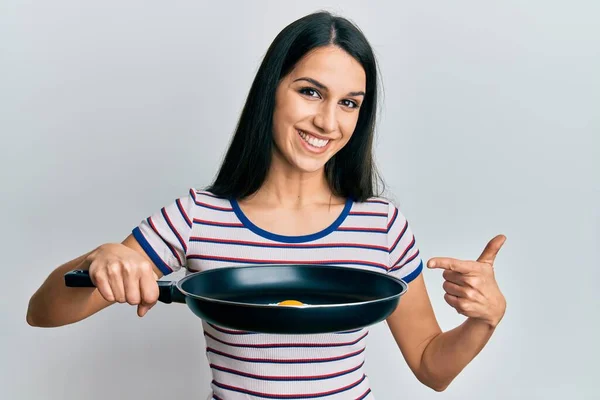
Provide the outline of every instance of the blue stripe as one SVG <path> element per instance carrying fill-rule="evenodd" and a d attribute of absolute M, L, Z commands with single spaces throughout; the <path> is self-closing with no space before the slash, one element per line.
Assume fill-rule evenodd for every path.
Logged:
<path fill-rule="evenodd" d="M 270 232 L 262 229 L 252 223 L 245 215 L 238 204 L 237 200 L 233 199 L 230 202 L 235 213 L 244 226 L 258 235 L 266 238 L 270 240 L 288 243 L 297 243 L 313 241 L 321 238 L 335 231 L 343 222 L 349 213 L 353 203 L 352 199 L 347 199 L 343 210 L 336 220 L 331 225 L 317 233 L 307 235 L 291 236 L 276 234 Z"/>
<path fill-rule="evenodd" d="M 379 217 L 386 217 L 389 215 L 386 213 L 366 212 L 352 212 L 348 215 L 353 216 L 360 216 Z"/>
<path fill-rule="evenodd" d="M 346 227 L 338 229 L 338 232 L 360 232 L 371 233 L 384 234 L 388 234 L 387 229 L 374 230 L 365 228 L 349 228 Z"/>
<path fill-rule="evenodd" d="M 175 258 L 179 261 L 180 261 L 179 257 L 174 247 L 158 232 L 158 228 L 156 226 L 155 227 L 151 221 L 151 217 L 147 217 L 146 220 L 147 224 L 152 230 L 162 241 L 165 245 L 171 252 Z"/>
<path fill-rule="evenodd" d="M 251 359 L 232 355 L 207 347 L 206 352 L 211 353 L 222 356 L 228 358 L 240 361 L 250 363 L 257 363 L 280 364 L 311 364 L 333 362 L 355 357 L 365 352 L 364 348 L 356 352 L 340 357 L 332 357 L 331 359 L 319 360 L 320 359 L 312 360 L 297 360 L 275 359 Z"/>
<path fill-rule="evenodd" d="M 408 283 L 415 279 L 422 271 L 423 269 L 423 262 L 422 259 L 418 267 L 412 272 L 408 275 L 402 278 L 401 279 L 406 283 Z"/>
<path fill-rule="evenodd" d="M 394 224 L 397 218 L 399 213 L 397 208 L 395 208 L 394 214 L 392 219 L 391 222 L 388 223 L 387 231 L 389 234 L 389 232 L 391 228 Z"/>
<path fill-rule="evenodd" d="M 213 261 L 230 263 L 247 264 L 256 264 L 260 265 L 269 264 L 282 264 L 281 260 L 272 261 L 268 260 L 241 260 L 231 259 L 224 257 L 215 257 L 200 255 L 188 255 L 187 258 L 190 259 L 196 259 Z M 382 265 L 375 265 L 364 262 L 355 261 L 357 262 L 354 262 L 335 263 L 335 265 L 358 265 L 376 268 L 383 269 L 387 271 L 386 267 Z M 312 265 L 328 265 L 332 262 L 324 259 L 322 262 L 308 261 L 302 261 L 302 263 Z"/>
<path fill-rule="evenodd" d="M 364 340 L 368 336 L 368 332 L 351 342 L 341 343 L 273 343 L 268 345 L 260 344 L 254 344 L 232 343 L 224 341 L 207 332 L 204 332 L 204 336 L 218 342 L 230 347 L 253 348 L 257 349 L 278 348 L 327 348 L 346 347 L 355 345 Z"/>
<path fill-rule="evenodd" d="M 240 371 L 234 371 L 213 364 L 210 366 L 212 370 L 213 369 L 223 372 L 254 379 L 266 381 L 294 382 L 301 381 L 316 381 L 332 379 L 346 375 L 356 371 L 363 367 L 364 361 L 362 363 L 355 367 L 347 371 L 332 374 L 328 376 L 324 377 L 282 377 L 272 376 L 274 377 L 259 376 L 252 374 L 247 373 Z"/>
<path fill-rule="evenodd" d="M 269 243 L 231 243 L 221 240 L 217 240 L 198 237 L 190 238 L 190 242 L 199 242 L 212 243 L 235 246 L 243 246 L 265 248 L 299 249 L 337 248 L 355 248 L 379 251 L 388 252 L 388 249 L 382 247 L 385 246 L 374 246 L 355 244 L 340 243 L 331 245 L 325 244 L 291 244 L 285 245 Z"/>
<path fill-rule="evenodd" d="M 380 200 L 367 200 L 364 202 L 369 203 L 374 203 L 388 205 L 389 207 L 389 202 L 387 202 Z"/>
<path fill-rule="evenodd" d="M 207 203 L 203 203 L 203 204 L 200 203 L 196 200 L 194 200 L 196 206 L 208 209 L 210 209 L 223 212 L 233 212 L 233 209 L 223 209 L 223 207 L 215 206 L 211 205 Z"/>
<path fill-rule="evenodd" d="M 205 322 L 207 325 L 219 332 L 230 335 L 254 335 L 258 333 L 246 331 L 234 331 L 226 330 L 210 323 L 206 322 Z M 366 328 L 358 328 L 360 329 L 348 330 L 350 331 L 335 332 L 335 334 L 339 335 L 343 335 L 356 333 L 361 331 Z"/>
<path fill-rule="evenodd" d="M 193 224 L 222 227 L 225 228 L 244 228 L 244 226 L 242 225 L 224 225 L 222 224 L 227 224 L 229 223 L 224 223 L 213 221 L 201 221 L 197 219 L 193 219 Z"/>
<path fill-rule="evenodd" d="M 260 393 L 253 391 L 246 390 L 241 388 L 236 388 L 225 385 L 218 382 L 214 380 L 212 382 L 214 385 L 226 390 L 237 392 L 245 394 L 249 394 L 257 397 L 275 399 L 305 399 L 312 398 L 327 397 L 336 394 L 342 393 L 352 389 L 359 385 L 366 379 L 366 375 L 363 374 L 362 378 L 358 381 L 346 387 L 332 391 L 327 392 L 323 394 L 315 394 L 311 396 L 302 394 L 296 396 L 287 394 L 283 395 L 274 394 Z"/>
<path fill-rule="evenodd" d="M 179 232 L 177 232 L 175 228 L 170 221 L 166 212 L 165 208 L 164 207 L 161 209 L 161 213 L 166 223 L 169 227 L 173 234 L 177 239 L 181 245 L 184 252 L 187 252 L 187 247 L 185 243 L 180 236 Z"/>
<path fill-rule="evenodd" d="M 408 229 L 408 222 L 406 221 L 402 231 L 400 233 L 392 248 L 389 251 L 390 254 L 394 251 L 397 246 Z"/>
<path fill-rule="evenodd" d="M 210 323 L 206 322 L 207 325 L 220 332 L 223 333 L 231 335 L 252 335 L 256 334 L 255 332 L 243 331 L 236 331 L 226 330 L 225 328 L 221 328 L 217 326 Z"/>
<path fill-rule="evenodd" d="M 357 329 L 348 331 L 337 332 L 337 334 L 349 334 L 356 333 L 361 331 L 366 328 L 361 328 Z"/>
<path fill-rule="evenodd" d="M 179 200 L 177 200 L 176 203 L 177 207 L 179 210 L 181 214 L 182 218 L 191 229 L 192 225 L 192 224 L 190 219 L 184 211 L 182 208 L 182 207 Z M 187 219 L 186 217 L 187 216 Z"/>
<path fill-rule="evenodd" d="M 162 260 L 146 239 L 138 226 L 132 230 L 133 235 L 143 249 L 163 274 L 167 275 L 173 272 L 171 268 Z"/>
<path fill-rule="evenodd" d="M 409 252 L 409 250 L 413 248 L 416 244 L 416 240 L 414 237 L 412 243 L 408 248 L 406 248 L 401 256 L 393 265 L 391 269 L 393 270 L 394 268 L 398 267 L 398 266 L 402 260 L 406 257 Z M 417 250 L 417 254 L 419 252 L 418 248 Z M 412 255 L 415 256 L 415 254 Z"/>
<path fill-rule="evenodd" d="M 210 197 L 218 199 L 225 199 L 223 198 L 218 196 L 207 191 L 195 191 L 194 193 L 198 195 Z"/>

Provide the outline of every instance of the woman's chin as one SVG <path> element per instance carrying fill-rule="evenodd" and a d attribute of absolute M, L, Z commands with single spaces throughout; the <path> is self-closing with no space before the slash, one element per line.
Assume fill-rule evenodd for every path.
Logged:
<path fill-rule="evenodd" d="M 282 152 L 276 152 L 274 162 L 278 163 L 283 163 L 285 169 L 289 169 L 300 173 L 313 174 L 322 171 L 329 158 L 324 154 L 316 156 L 303 154 L 299 152 L 292 151 L 284 155 Z"/>
<path fill-rule="evenodd" d="M 319 172 L 323 170 L 326 161 L 324 158 L 323 160 L 319 159 L 303 157 L 296 157 L 291 164 L 293 168 L 299 172 L 306 173 L 310 174 Z"/>

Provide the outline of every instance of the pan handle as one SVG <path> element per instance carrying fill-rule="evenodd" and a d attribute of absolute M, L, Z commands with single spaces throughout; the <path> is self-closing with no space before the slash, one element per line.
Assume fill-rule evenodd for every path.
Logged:
<path fill-rule="evenodd" d="M 185 296 L 178 288 L 175 281 L 157 281 L 159 289 L 159 294 L 158 301 L 164 303 L 169 304 L 174 302 L 177 303 L 186 303 Z M 64 277 L 65 279 L 65 285 L 68 287 L 95 287 L 89 275 L 89 271 L 78 269 L 66 273 Z"/>

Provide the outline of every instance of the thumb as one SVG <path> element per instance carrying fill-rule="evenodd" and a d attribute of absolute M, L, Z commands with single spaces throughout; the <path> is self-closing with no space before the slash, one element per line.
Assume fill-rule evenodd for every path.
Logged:
<path fill-rule="evenodd" d="M 159 278 L 155 272 L 152 274 L 143 274 L 140 278 L 140 283 L 141 301 L 137 308 L 137 312 L 139 317 L 143 317 L 156 303 L 160 295 L 159 290 L 158 284 L 157 282 Z"/>
<path fill-rule="evenodd" d="M 479 262 L 493 264 L 498 253 L 501 248 L 506 240 L 506 236 L 502 235 L 498 235 L 491 240 L 490 240 L 481 254 L 477 260 Z"/>
<path fill-rule="evenodd" d="M 142 317 L 146 315 L 146 313 L 156 304 L 148 304 L 140 303 L 137 308 L 137 313 L 139 317 Z"/>

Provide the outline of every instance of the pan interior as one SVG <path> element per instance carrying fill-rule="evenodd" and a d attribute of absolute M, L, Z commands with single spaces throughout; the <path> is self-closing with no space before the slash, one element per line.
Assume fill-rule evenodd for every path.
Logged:
<path fill-rule="evenodd" d="M 287 300 L 296 300 L 308 305 L 321 305 L 344 304 L 371 301 L 386 298 L 400 294 L 404 289 L 403 284 L 379 273 L 350 268 L 331 266 L 294 265 L 284 266 L 255 266 L 220 268 L 192 275 L 183 279 L 181 285 L 183 290 L 193 295 L 214 299 L 252 304 L 272 304 Z"/>

